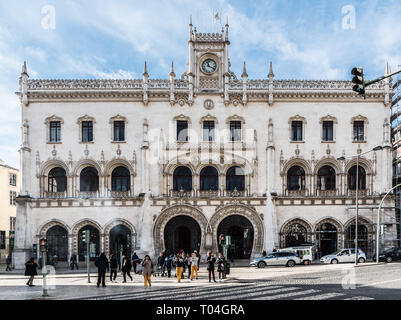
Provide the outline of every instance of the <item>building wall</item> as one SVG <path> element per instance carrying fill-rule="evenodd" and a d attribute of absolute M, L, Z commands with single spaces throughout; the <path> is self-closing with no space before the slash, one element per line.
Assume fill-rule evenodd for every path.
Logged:
<path fill-rule="evenodd" d="M 10 204 L 10 191 L 16 192 L 18 196 L 19 188 L 19 174 L 18 169 L 13 168 L 4 164 L 5 163 L 0 162 L 0 231 L 4 231 L 6 236 L 6 249 L 0 249 L 1 259 L 0 261 L 4 261 L 5 257 L 9 254 L 9 241 L 10 221 L 10 217 L 16 217 L 16 205 Z M 16 186 L 10 185 L 10 173 L 17 175 L 16 182 Z"/>

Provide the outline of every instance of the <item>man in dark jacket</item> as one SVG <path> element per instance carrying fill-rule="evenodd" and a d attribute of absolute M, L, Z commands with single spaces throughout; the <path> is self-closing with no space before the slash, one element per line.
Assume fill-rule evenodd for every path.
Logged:
<path fill-rule="evenodd" d="M 118 265 L 117 259 L 114 254 L 111 254 L 110 257 L 110 281 L 112 282 L 116 280 Z"/>
<path fill-rule="evenodd" d="M 157 262 L 157 276 L 164 276 L 164 271 L 165 257 L 163 253 L 160 253 Z"/>
<path fill-rule="evenodd" d="M 34 276 L 38 274 L 37 271 L 38 266 L 35 261 L 34 258 L 30 258 L 30 260 L 29 261 L 25 263 L 26 270 L 25 271 L 25 276 L 29 276 L 30 277 L 27 283 L 26 284 L 31 287 L 35 285 L 33 285 Z"/>
<path fill-rule="evenodd" d="M 137 269 L 137 264 L 141 263 L 140 262 L 140 260 L 135 251 L 133 255 L 132 256 L 132 260 L 131 258 L 133 268 L 134 270 L 135 275 L 137 272 L 136 267 Z"/>
<path fill-rule="evenodd" d="M 101 282 L 102 282 L 102 287 L 106 287 L 105 282 L 106 271 L 110 270 L 109 269 L 109 262 L 107 258 L 104 253 L 100 253 L 102 254 L 96 259 L 95 264 L 95 265 L 98 269 L 98 276 L 97 287 L 99 287 Z"/>

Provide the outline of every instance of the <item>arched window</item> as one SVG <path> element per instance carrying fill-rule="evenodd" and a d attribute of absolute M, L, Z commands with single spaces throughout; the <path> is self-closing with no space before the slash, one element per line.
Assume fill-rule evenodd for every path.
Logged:
<path fill-rule="evenodd" d="M 80 191 L 85 192 L 92 192 L 97 191 L 99 186 L 99 182 L 98 171 L 93 167 L 86 167 L 81 171 L 80 176 Z"/>
<path fill-rule="evenodd" d="M 293 166 L 288 170 L 287 177 L 287 189 L 290 190 L 304 190 L 305 188 L 305 172 L 303 168 L 299 166 Z"/>
<path fill-rule="evenodd" d="M 234 191 L 232 190 L 236 189 L 239 191 L 241 191 L 245 190 L 245 176 L 243 171 L 242 168 L 238 167 L 239 166 L 235 166 L 229 168 L 226 175 L 226 190 Z"/>
<path fill-rule="evenodd" d="M 323 166 L 323 167 L 319 169 L 318 173 L 317 186 L 319 190 L 335 190 L 336 186 L 336 174 L 334 169 L 330 166 Z"/>
<path fill-rule="evenodd" d="M 357 179 L 356 174 L 357 176 L 357 166 L 354 166 L 349 169 L 348 174 L 348 188 L 351 190 L 356 190 L 356 185 Z M 360 166 L 358 166 L 358 189 L 362 190 L 366 189 L 366 173 L 364 168 Z"/>
<path fill-rule="evenodd" d="M 116 168 L 115 168 L 112 173 L 112 191 L 126 191 L 130 190 L 130 173 L 129 171 L 126 167 L 120 166 Z"/>
<path fill-rule="evenodd" d="M 180 166 L 174 170 L 173 177 L 173 190 L 178 191 L 182 189 L 185 191 L 191 191 L 192 189 L 192 175 L 191 171 L 188 167 L 182 166 Z"/>
<path fill-rule="evenodd" d="M 200 190 L 205 191 L 214 190 L 218 190 L 218 173 L 216 169 L 216 168 L 209 166 L 204 168 L 203 168 L 200 173 Z"/>
<path fill-rule="evenodd" d="M 47 257 L 48 261 L 50 262 L 54 256 L 57 256 L 57 259 L 61 261 L 66 261 L 68 254 L 68 233 L 66 229 L 61 226 L 57 225 L 49 229 L 46 234 L 47 244 L 47 250 L 48 248 Z"/>
<path fill-rule="evenodd" d="M 67 189 L 67 180 L 66 173 L 64 169 L 60 167 L 56 167 L 56 168 L 51 169 L 48 175 L 48 192 L 65 192 Z"/>

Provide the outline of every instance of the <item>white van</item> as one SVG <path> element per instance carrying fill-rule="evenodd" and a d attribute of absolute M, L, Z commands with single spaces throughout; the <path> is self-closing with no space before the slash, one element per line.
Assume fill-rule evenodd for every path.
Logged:
<path fill-rule="evenodd" d="M 308 265 L 312 263 L 313 259 L 314 246 L 297 246 L 293 247 L 290 247 L 276 250 L 279 251 L 289 251 L 296 252 L 300 258 L 301 259 L 301 263 L 305 265 Z"/>

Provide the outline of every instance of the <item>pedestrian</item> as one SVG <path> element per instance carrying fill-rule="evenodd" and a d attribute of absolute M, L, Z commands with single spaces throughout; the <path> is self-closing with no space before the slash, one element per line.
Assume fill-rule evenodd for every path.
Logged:
<path fill-rule="evenodd" d="M 109 269 L 109 262 L 107 258 L 104 253 L 101 253 L 99 257 L 97 259 L 96 258 L 95 265 L 98 269 L 98 274 L 97 287 L 101 286 L 100 285 L 100 283 L 102 283 L 102 287 L 106 287 L 105 283 L 105 279 L 106 271 L 110 270 Z"/>
<path fill-rule="evenodd" d="M 163 269 L 165 261 L 165 258 L 163 253 L 160 253 L 158 258 L 157 261 L 157 270 L 156 275 L 159 276 L 164 276 L 164 271 Z"/>
<path fill-rule="evenodd" d="M 140 262 L 140 260 L 135 251 L 133 255 L 132 256 L 132 260 L 131 258 L 133 268 L 134 270 L 134 274 L 138 273 L 137 272 L 137 266 Z"/>
<path fill-rule="evenodd" d="M 188 268 L 188 279 L 190 279 L 191 275 L 191 257 L 189 253 L 188 252 L 186 259 L 186 264 Z"/>
<path fill-rule="evenodd" d="M 222 253 L 219 253 L 219 258 L 218 256 L 217 262 L 218 268 L 217 268 L 219 275 L 219 279 L 220 281 L 226 278 L 225 272 L 226 260 Z"/>
<path fill-rule="evenodd" d="M 151 286 L 151 275 L 153 271 L 153 264 L 151 260 L 149 255 L 146 255 L 142 263 L 142 271 L 144 278 L 144 285 L 147 290 L 148 283 L 150 288 Z"/>
<path fill-rule="evenodd" d="M 198 258 L 198 262 L 197 266 L 198 268 L 198 272 L 200 269 L 200 257 L 201 259 L 200 255 L 197 250 L 194 250 L 194 252 Z"/>
<path fill-rule="evenodd" d="M 262 257 L 266 257 L 267 256 L 267 252 L 264 250 L 262 254 Z"/>
<path fill-rule="evenodd" d="M 115 254 L 111 254 L 110 257 L 110 281 L 112 282 L 116 280 L 118 266 L 117 259 L 115 256 Z"/>
<path fill-rule="evenodd" d="M 172 263 L 172 267 L 173 266 L 175 271 L 175 275 L 173 276 L 177 277 L 177 272 L 176 263 L 178 256 L 177 254 L 174 254 L 174 258 Z"/>
<path fill-rule="evenodd" d="M 133 279 L 130 273 L 132 266 L 132 265 L 129 259 L 125 256 L 123 256 L 122 265 L 122 270 L 121 268 L 123 275 L 123 283 L 126 283 L 126 275 L 128 275 L 132 282 L 133 280 Z"/>
<path fill-rule="evenodd" d="M 198 280 L 198 264 L 199 258 L 197 256 L 195 252 L 193 254 L 192 252 L 191 263 L 191 280 L 193 280 L 194 272 L 195 274 L 195 279 Z"/>
<path fill-rule="evenodd" d="M 211 282 L 211 278 L 213 275 L 213 281 L 216 282 L 215 277 L 215 265 L 216 259 L 211 251 L 208 252 L 207 263 L 207 268 L 209 276 L 209 282 Z"/>
<path fill-rule="evenodd" d="M 165 267 L 167 271 L 167 275 L 169 279 L 171 276 L 171 271 L 174 259 L 173 253 L 172 255 L 171 253 L 170 257 L 168 257 L 165 261 Z"/>
<path fill-rule="evenodd" d="M 55 270 L 57 269 L 58 257 L 56 254 L 52 257 L 52 264 Z"/>
<path fill-rule="evenodd" d="M 9 254 L 6 259 L 6 270 L 5 270 L 6 272 L 9 271 L 11 272 L 12 271 L 11 266 L 12 261 L 11 256 L 10 254 Z"/>
<path fill-rule="evenodd" d="M 71 270 L 74 270 L 75 266 L 78 271 L 77 257 L 76 254 L 74 254 L 71 256 L 70 263 Z"/>
<path fill-rule="evenodd" d="M 184 258 L 182 254 L 179 254 L 176 259 L 175 261 L 176 267 L 176 273 L 179 284 L 181 282 L 182 274 L 183 276 L 183 271 L 185 263 Z"/>
<path fill-rule="evenodd" d="M 33 286 L 34 276 L 38 274 L 37 271 L 38 266 L 33 257 L 31 259 L 25 263 L 25 276 L 29 276 L 30 277 L 27 283 L 26 284 L 31 287 Z"/>

